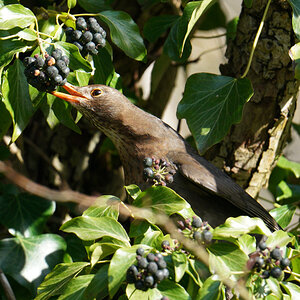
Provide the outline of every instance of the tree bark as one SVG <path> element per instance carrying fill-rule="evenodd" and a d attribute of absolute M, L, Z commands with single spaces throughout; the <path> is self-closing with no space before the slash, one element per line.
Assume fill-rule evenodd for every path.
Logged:
<path fill-rule="evenodd" d="M 222 168 L 253 196 L 257 196 L 262 187 L 266 187 L 271 172 L 286 143 L 296 105 L 296 98 L 299 85 L 294 78 L 293 65 L 288 53 L 290 48 L 296 43 L 292 28 L 292 11 L 287 2 L 272 1 L 268 11 L 264 26 L 256 48 L 250 70 L 247 76 L 253 84 L 254 94 L 250 101 L 245 105 L 241 122 L 233 126 L 224 140 L 213 148 L 206 156 L 218 166 Z M 246 67 L 255 36 L 268 0 L 254 0 L 251 8 L 246 8 L 244 1 L 237 29 L 236 38 L 229 43 L 226 53 L 228 64 L 220 66 L 221 74 L 239 78 L 242 75 Z"/>

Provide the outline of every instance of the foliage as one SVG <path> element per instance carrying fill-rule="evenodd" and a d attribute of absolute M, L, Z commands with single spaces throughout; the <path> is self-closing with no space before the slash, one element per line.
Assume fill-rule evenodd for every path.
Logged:
<path fill-rule="evenodd" d="M 231 279 L 234 285 L 243 280 L 248 291 L 257 298 L 276 299 L 298 299 L 300 294 L 300 250 L 296 238 L 297 228 L 289 228 L 299 202 L 300 188 L 292 179 L 300 179 L 300 165 L 280 158 L 270 180 L 270 189 L 277 201 L 277 207 L 270 212 L 282 227 L 291 229 L 290 233 L 279 231 L 272 234 L 260 219 L 246 217 L 230 218 L 222 225 L 212 230 L 213 243 L 198 242 L 206 249 L 209 259 L 203 262 L 197 258 L 197 254 L 186 250 L 183 242 L 174 240 L 163 229 L 156 216 L 161 214 L 186 219 L 195 216 L 188 203 L 167 187 L 154 187 L 142 192 L 135 186 L 126 186 L 127 191 L 133 200 L 133 207 L 150 209 L 143 221 L 134 215 L 129 225 L 121 223 L 119 217 L 121 202 L 116 197 L 106 196 L 99 199 L 99 205 L 85 210 L 83 214 L 64 222 L 59 233 L 65 232 L 66 238 L 52 232 L 46 225 L 48 219 L 55 213 L 55 203 L 38 197 L 20 192 L 15 186 L 4 184 L 0 186 L 0 222 L 11 236 L 0 241 L 0 269 L 8 276 L 12 285 L 23 292 L 19 299 L 50 299 L 103 299 L 107 297 L 123 299 L 160 299 L 164 296 L 170 299 L 225 299 L 225 279 Z M 112 1 L 80 0 L 68 0 L 64 11 L 47 7 L 36 13 L 16 1 L 0 0 L 0 79 L 1 83 L 0 120 L 0 138 L 7 134 L 11 134 L 11 141 L 15 142 L 25 129 L 35 113 L 41 110 L 51 129 L 60 123 L 79 133 L 78 125 L 79 115 L 74 116 L 70 105 L 57 100 L 51 95 L 38 91 L 27 83 L 22 62 L 24 56 L 49 53 L 56 48 L 61 49 L 70 60 L 69 82 L 76 85 L 86 85 L 91 82 L 105 84 L 120 90 L 124 89 L 120 75 L 114 70 L 113 58 L 115 53 L 121 51 L 135 62 L 147 63 L 148 44 L 163 39 L 163 53 L 154 62 L 151 86 L 151 94 L 157 89 L 165 71 L 172 61 L 182 65 L 187 62 L 192 50 L 190 38 L 199 21 L 215 11 L 222 16 L 215 0 L 183 1 L 184 7 L 182 15 L 163 15 L 150 17 L 143 27 L 143 38 L 137 24 L 127 12 L 112 10 Z M 232 124 L 240 122 L 243 106 L 253 95 L 252 83 L 246 78 L 236 78 L 198 72 L 187 79 L 184 94 L 177 108 L 177 117 L 186 119 L 199 151 L 204 152 L 227 134 Z M 83 57 L 76 46 L 67 42 L 64 29 L 67 25 L 73 27 L 77 13 L 71 14 L 71 9 L 85 11 L 82 15 L 94 15 L 107 30 L 109 37 L 105 47 L 96 55 Z M 125 282 L 128 267 L 136 262 L 136 251 L 140 246 L 148 253 L 163 253 L 170 275 L 155 288 L 142 291 Z M 264 234 L 267 238 L 266 244 L 271 250 L 278 246 L 291 263 L 280 278 L 264 278 L 257 268 L 248 268 L 253 254 L 258 252 L 253 234 Z M 289 0 L 293 10 L 293 26 L 295 34 L 299 36 L 299 1 Z M 297 44 L 290 50 L 290 56 L 295 62 L 295 77 L 299 77 L 299 45 Z M 227 27 L 227 39 L 235 38 L 237 19 L 224 24 L 223 16 L 220 24 Z M 163 1 L 140 1 L 142 10 Z M 0 160 L 7 159 L 7 149 L 0 147 Z M 183 236 L 193 241 L 192 232 L 182 230 Z M 161 243 L 167 239 L 172 247 L 167 250 L 163 249 Z M 209 28 L 214 25 L 202 23 L 203 28 Z M 238 289 L 232 291 L 237 298 Z M 250 7 L 253 1 L 245 1 Z M 43 18 L 46 11 L 47 18 Z"/>

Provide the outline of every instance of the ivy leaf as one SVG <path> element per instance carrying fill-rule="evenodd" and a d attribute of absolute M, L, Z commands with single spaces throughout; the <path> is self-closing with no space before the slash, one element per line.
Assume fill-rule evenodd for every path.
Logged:
<path fill-rule="evenodd" d="M 230 77 L 204 73 L 198 73 L 189 77 L 186 83 L 184 95 L 177 108 L 177 117 L 180 119 L 185 118 L 196 142 L 198 150 L 202 153 L 206 151 L 211 146 L 222 140 L 230 128 L 232 124 L 238 123 L 241 119 L 242 115 L 243 106 L 251 97 L 253 93 L 250 81 L 246 78 L 237 79 Z"/>
<path fill-rule="evenodd" d="M 122 11 L 104 11 L 98 14 L 99 18 L 106 23 L 110 30 L 110 35 L 112 40 L 119 48 L 125 52 L 125 54 L 134 59 L 140 61 L 144 60 L 146 56 L 146 49 L 144 45 L 142 37 L 140 35 L 139 29 L 137 25 L 128 14 Z"/>
<path fill-rule="evenodd" d="M 142 244 L 150 246 L 157 249 L 161 247 L 161 244 L 164 238 L 164 236 L 162 232 L 160 231 L 154 231 L 150 230 L 150 231 L 146 233 L 144 237 L 141 241 L 140 244 Z"/>
<path fill-rule="evenodd" d="M 279 207 L 275 208 L 272 210 L 270 212 L 271 215 L 282 228 L 286 228 L 290 223 L 293 217 L 296 210 L 296 208 L 295 206 L 286 204 Z"/>
<path fill-rule="evenodd" d="M 119 222 L 114 219 L 110 217 L 102 217 L 98 218 L 94 217 L 82 216 L 84 217 L 77 217 L 70 220 L 66 222 L 62 225 L 60 229 L 66 232 L 74 233 L 81 239 L 87 241 L 98 239 L 102 237 L 111 237 L 116 239 L 122 242 L 125 246 L 129 246 L 129 238 L 125 230 Z"/>
<path fill-rule="evenodd" d="M 28 86 L 24 72 L 24 67 L 20 60 L 16 59 L 13 65 L 10 66 L 7 71 L 4 75 L 4 80 L 2 88 L 4 103 L 12 118 L 13 122 L 14 128 L 12 136 L 12 141 L 14 142 L 22 132 L 27 125 L 34 112 L 34 110 L 29 94 L 28 90 Z"/>
<path fill-rule="evenodd" d="M 100 48 L 97 55 L 93 57 L 94 64 L 95 68 L 94 79 L 95 83 L 108 85 L 112 79 L 113 77 L 114 71 L 115 71 L 113 66 L 111 56 L 107 50 L 106 48 Z"/>
<path fill-rule="evenodd" d="M 187 257 L 185 253 L 173 252 L 172 255 L 172 260 L 174 265 L 175 273 L 175 281 L 178 282 L 181 280 L 185 273 L 188 266 L 188 264 Z"/>
<path fill-rule="evenodd" d="M 44 234 L 38 236 L 27 238 L 20 238 L 22 237 L 4 239 L 0 241 L 0 267 L 4 273 L 11 276 L 20 284 L 28 289 L 34 294 L 37 288 L 42 281 L 45 275 L 57 264 L 62 260 L 66 247 L 65 241 L 60 236 L 53 234 Z"/>
<path fill-rule="evenodd" d="M 11 117 L 2 100 L 3 99 L 1 96 L 0 103 L 0 138 L 2 141 L 2 137 L 6 134 L 12 123 L 12 121 Z"/>
<path fill-rule="evenodd" d="M 173 25 L 176 20 L 181 17 L 174 15 L 159 15 L 161 16 L 156 16 L 152 17 L 145 23 L 143 31 L 144 37 L 149 41 L 153 43 L 169 28 Z"/>
<path fill-rule="evenodd" d="M 89 263 L 83 262 L 75 262 L 73 263 L 63 263 L 55 266 L 55 268 L 46 276 L 44 280 L 41 284 L 38 289 L 38 294 L 35 300 L 44 300 L 48 299 L 52 296 L 59 295 L 61 291 L 65 288 L 66 284 L 76 275 L 80 273 L 85 267 L 89 265 Z"/>
<path fill-rule="evenodd" d="M 155 213 L 160 213 L 168 215 L 168 216 L 177 213 L 185 208 L 191 209 L 189 203 L 187 202 L 171 189 L 167 187 L 159 186 L 154 186 L 141 193 L 134 201 L 133 204 L 134 206 L 151 209 Z M 155 220 L 150 215 L 147 219 L 153 223 Z"/>
<path fill-rule="evenodd" d="M 298 39 L 300 38 L 300 6 L 299 1 L 295 0 L 288 0 L 293 10 L 293 12 L 292 23 L 294 32 Z"/>
<path fill-rule="evenodd" d="M 55 202 L 51 201 L 35 196 L 25 193 L 21 193 L 16 195 L 4 195 L 0 196 L 0 219 L 2 224 L 7 227 L 12 235 L 22 235 L 25 237 L 29 237 L 37 235 L 42 233 L 44 228 L 45 223 L 49 216 L 53 214 L 55 210 Z"/>
<path fill-rule="evenodd" d="M 162 282 L 158 284 L 158 289 L 161 293 L 164 296 L 170 298 L 168 299 L 185 300 L 191 300 L 191 298 L 186 289 L 182 287 L 182 286 L 175 282 L 170 280 L 163 280 Z"/>
<path fill-rule="evenodd" d="M 136 289 L 134 284 L 128 284 L 126 290 L 126 295 L 127 295 L 126 299 L 134 300 L 147 299 L 162 299 L 162 295 L 156 288 L 152 288 L 148 289 L 145 291 Z"/>
<path fill-rule="evenodd" d="M 281 156 L 278 161 L 276 167 L 278 167 L 282 169 L 287 170 L 293 173 L 296 178 L 299 178 L 300 176 L 300 163 L 294 162 L 289 160 L 282 156 Z"/>
<path fill-rule="evenodd" d="M 241 216 L 235 218 L 231 217 L 226 220 L 225 223 L 219 226 L 214 229 L 213 234 L 214 239 L 237 238 L 244 234 L 250 233 L 255 234 L 260 234 L 270 236 L 271 232 L 260 218 L 251 218 L 247 216 Z"/>
<path fill-rule="evenodd" d="M 287 245 L 288 243 L 292 242 L 293 238 L 288 235 L 288 233 L 281 230 L 271 233 L 273 234 L 271 235 L 270 235 L 266 241 L 267 246 L 271 249 L 273 249 L 277 246 L 279 247 L 283 247 Z"/>
<path fill-rule="evenodd" d="M 27 8 L 19 4 L 10 4 L 12 5 L 7 5 L 0 8 L 0 30 L 8 30 L 15 27 L 25 28 L 32 24 L 35 20 L 35 16 L 30 9 Z"/>
<path fill-rule="evenodd" d="M 300 294 L 300 289 L 299 285 L 297 285 L 291 282 L 286 282 L 282 281 L 284 282 L 280 282 L 281 287 L 289 294 L 291 300 L 292 299 L 298 299 Z"/>
<path fill-rule="evenodd" d="M 108 282 L 109 294 L 112 299 L 114 295 L 115 295 L 122 283 L 125 279 L 126 277 L 126 273 L 128 269 L 136 260 L 136 251 L 138 247 L 139 249 L 139 245 L 135 245 L 131 247 L 125 247 L 117 250 L 113 256 L 110 263 L 108 273 Z"/>
<path fill-rule="evenodd" d="M 238 242 L 237 244 L 241 250 L 247 254 L 248 255 L 253 252 L 256 251 L 256 240 L 254 236 L 251 236 L 247 234 L 244 234 L 238 238 Z"/>
<path fill-rule="evenodd" d="M 98 13 L 99 11 L 106 10 L 112 8 L 106 3 L 109 1 L 105 0 L 78 0 L 79 5 L 86 11 L 89 12 Z"/>
<path fill-rule="evenodd" d="M 243 272 L 247 262 L 249 259 L 248 255 L 241 250 L 238 246 L 230 243 L 215 243 L 208 248 L 209 256 L 209 267 L 212 273 L 216 272 L 221 275 L 225 277 L 234 276 L 237 280 L 239 276 L 243 276 L 234 274 Z"/>
<path fill-rule="evenodd" d="M 222 291 L 222 283 L 218 278 L 216 275 L 212 275 L 204 281 L 203 285 L 199 291 L 199 293 L 197 299 L 200 300 L 212 300 L 219 299 L 221 295 Z"/>
<path fill-rule="evenodd" d="M 77 0 L 67 0 L 67 5 L 69 9 L 74 8 L 76 5 L 77 4 Z"/>

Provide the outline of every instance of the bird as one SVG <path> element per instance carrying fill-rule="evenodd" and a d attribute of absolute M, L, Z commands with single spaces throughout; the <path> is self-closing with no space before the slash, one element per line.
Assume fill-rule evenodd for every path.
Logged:
<path fill-rule="evenodd" d="M 150 183 L 145 181 L 143 174 L 145 168 L 144 161 L 147 157 L 164 161 L 172 174 L 172 182 L 166 184 L 189 203 L 197 215 L 214 227 L 224 223 L 228 217 L 237 217 L 243 215 L 261 218 L 271 231 L 280 230 L 281 228 L 269 213 L 253 198 L 247 193 L 225 173 L 204 158 L 176 131 L 154 115 L 150 114 L 133 104 L 129 99 L 116 89 L 105 85 L 97 84 L 82 86 L 75 86 L 67 82 L 63 87 L 68 93 L 52 91 L 53 95 L 70 103 L 79 111 L 98 129 L 111 139 L 119 153 L 125 176 L 125 184 L 137 184 L 143 191 Z"/>

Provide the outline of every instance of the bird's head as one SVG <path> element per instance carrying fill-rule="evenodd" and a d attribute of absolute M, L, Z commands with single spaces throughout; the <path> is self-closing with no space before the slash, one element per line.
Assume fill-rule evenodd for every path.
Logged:
<path fill-rule="evenodd" d="M 51 92 L 55 96 L 60 98 L 70 103 L 84 115 L 94 123 L 100 129 L 108 128 L 114 125 L 113 123 L 122 120 L 124 115 L 133 105 L 124 95 L 115 89 L 104 85 L 98 84 L 79 87 L 67 83 L 63 88 L 70 94 L 55 91 Z"/>

